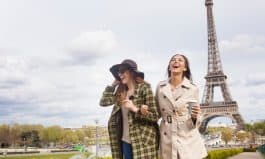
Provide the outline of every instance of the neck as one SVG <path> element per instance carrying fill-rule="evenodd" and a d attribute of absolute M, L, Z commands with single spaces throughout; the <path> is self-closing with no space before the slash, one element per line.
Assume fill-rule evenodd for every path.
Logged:
<path fill-rule="evenodd" d="M 175 87 L 179 85 L 180 85 L 183 80 L 182 73 L 181 74 L 177 73 L 179 74 L 171 74 L 170 84 L 174 86 Z"/>
<path fill-rule="evenodd" d="M 135 82 L 131 80 L 131 82 L 130 80 L 127 84 L 128 90 L 133 90 L 135 86 Z"/>

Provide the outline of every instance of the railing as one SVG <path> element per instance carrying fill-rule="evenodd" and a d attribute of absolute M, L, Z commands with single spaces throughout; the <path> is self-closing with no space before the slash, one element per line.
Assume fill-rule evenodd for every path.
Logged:
<path fill-rule="evenodd" d="M 232 102 L 220 102 L 206 103 L 199 104 L 201 105 L 201 109 L 202 113 L 212 113 L 216 112 L 223 113 L 223 112 L 225 113 L 229 112 L 231 113 L 236 112 L 238 111 L 238 107 L 236 102 L 234 101 L 230 101 Z"/>

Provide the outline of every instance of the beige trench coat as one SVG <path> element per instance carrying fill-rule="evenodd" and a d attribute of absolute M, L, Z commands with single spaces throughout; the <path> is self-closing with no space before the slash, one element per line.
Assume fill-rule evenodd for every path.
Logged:
<path fill-rule="evenodd" d="M 195 100 L 199 101 L 198 96 L 198 88 L 194 85 L 185 77 L 177 94 L 175 99 L 174 99 L 168 80 L 160 82 L 157 87 L 156 94 L 156 98 L 160 109 L 162 120 L 160 126 L 160 153 L 161 159 L 201 159 L 207 156 L 207 152 L 200 134 L 198 130 L 199 123 L 199 119 L 194 123 L 191 118 L 190 115 L 187 102 L 190 100 Z"/>

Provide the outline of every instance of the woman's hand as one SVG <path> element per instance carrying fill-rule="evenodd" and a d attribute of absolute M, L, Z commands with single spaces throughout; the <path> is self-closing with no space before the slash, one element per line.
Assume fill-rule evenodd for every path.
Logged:
<path fill-rule="evenodd" d="M 196 106 L 192 106 L 192 109 L 191 116 L 193 119 L 197 119 L 197 118 L 200 113 L 200 106 L 198 105 L 194 105 Z"/>
<path fill-rule="evenodd" d="M 146 105 L 142 105 L 140 109 L 141 114 L 144 115 L 148 115 L 149 111 L 148 110 L 148 106 Z"/>
<path fill-rule="evenodd" d="M 137 112 L 139 111 L 139 107 L 138 109 L 133 103 L 132 100 L 126 99 L 122 101 L 122 106 L 123 106 L 131 111 L 136 113 Z"/>

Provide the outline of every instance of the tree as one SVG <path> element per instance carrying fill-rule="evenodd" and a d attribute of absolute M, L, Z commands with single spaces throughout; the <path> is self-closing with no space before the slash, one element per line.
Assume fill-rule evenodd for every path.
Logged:
<path fill-rule="evenodd" d="M 76 130 L 75 133 L 76 134 L 78 138 L 78 142 L 81 143 L 85 142 L 84 141 L 85 134 L 83 130 Z"/>
<path fill-rule="evenodd" d="M 261 122 L 254 123 L 253 128 L 254 132 L 257 134 L 261 135 L 265 135 L 265 121 Z"/>
<path fill-rule="evenodd" d="M 229 128 L 224 128 L 221 133 L 223 135 L 221 136 L 222 140 L 225 142 L 226 146 L 228 142 L 232 140 L 232 130 Z"/>
<path fill-rule="evenodd" d="M 253 131 L 253 125 L 249 124 L 251 123 L 248 123 L 244 124 L 244 130 L 249 132 Z"/>
<path fill-rule="evenodd" d="M 62 138 L 62 134 L 63 130 L 60 126 L 52 126 L 47 128 L 47 133 L 48 141 L 51 142 L 55 143 L 55 146 L 57 142 Z"/>
<path fill-rule="evenodd" d="M 19 124 L 13 124 L 10 128 L 10 142 L 12 147 L 16 147 L 17 145 L 20 140 L 21 132 L 21 128 Z"/>
<path fill-rule="evenodd" d="M 236 134 L 236 136 L 237 140 L 241 142 L 242 144 L 249 136 L 249 134 L 247 132 L 243 131 L 238 131 Z"/>
<path fill-rule="evenodd" d="M 9 138 L 10 131 L 10 127 L 7 125 L 1 125 L 0 128 L 0 147 L 8 147 L 10 144 L 10 136 Z"/>
<path fill-rule="evenodd" d="M 31 131 L 25 131 L 21 133 L 21 138 L 20 136 L 21 140 L 22 145 L 20 146 L 27 146 L 31 145 Z"/>
<path fill-rule="evenodd" d="M 63 143 L 66 144 L 74 144 L 78 143 L 78 137 L 76 133 L 75 133 L 71 130 L 65 130 L 63 134 Z"/>
<path fill-rule="evenodd" d="M 48 146 L 49 141 L 48 134 L 48 129 L 46 128 L 45 127 L 41 133 L 40 132 L 41 136 L 40 134 L 41 137 L 40 137 L 43 145 Z"/>
<path fill-rule="evenodd" d="M 39 132 L 36 130 L 32 130 L 31 133 L 31 143 L 32 141 L 31 146 L 36 147 L 40 147 L 41 145 L 40 141 Z"/>
<path fill-rule="evenodd" d="M 247 123 L 245 124 L 244 125 L 244 130 L 248 132 L 248 137 L 250 142 L 253 143 L 254 143 L 256 139 L 255 140 L 256 136 L 256 132 L 255 134 L 253 124 Z"/>

